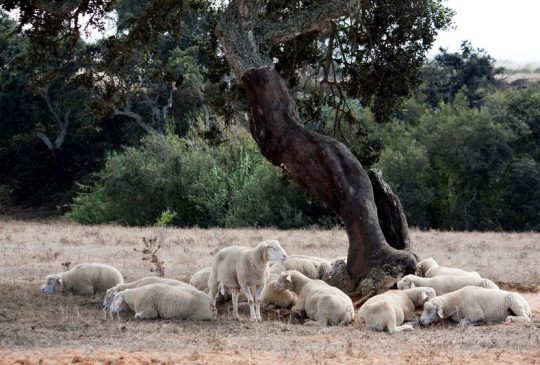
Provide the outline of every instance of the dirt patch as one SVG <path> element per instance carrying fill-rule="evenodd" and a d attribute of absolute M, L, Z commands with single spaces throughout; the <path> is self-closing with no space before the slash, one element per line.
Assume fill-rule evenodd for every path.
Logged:
<path fill-rule="evenodd" d="M 490 363 L 513 364 L 540 364 L 540 294 L 532 292 L 523 293 L 535 313 L 530 324 L 504 324 L 466 327 L 450 323 L 442 323 L 427 327 L 419 327 L 412 333 L 388 334 L 362 330 L 355 326 L 321 328 L 289 323 L 288 311 L 267 312 L 262 323 L 250 323 L 245 312 L 242 321 L 233 320 L 229 303 L 219 306 L 220 317 L 214 322 L 172 321 L 136 321 L 128 313 L 119 321 L 105 320 L 101 309 L 101 297 L 85 298 L 70 296 L 45 296 L 38 290 L 46 274 L 65 270 L 61 263 L 106 262 L 119 268 L 129 280 L 150 274 L 148 265 L 134 249 L 142 247 L 142 237 L 159 236 L 163 244 L 161 253 L 167 275 L 185 280 L 198 269 L 209 265 L 217 248 L 230 244 L 254 245 L 263 239 L 278 238 L 290 253 L 315 255 L 331 258 L 345 254 L 347 245 L 345 233 L 341 230 L 320 231 L 314 230 L 292 231 L 264 230 L 187 230 L 113 227 L 88 227 L 57 223 L 28 223 L 13 221 L 0 223 L 0 364 L 43 364 L 142 364 L 211 363 L 257 364 L 270 363 L 350 363 L 361 364 L 410 363 L 425 364 L 438 363 L 467 364 Z M 519 283 L 533 288 L 538 282 L 538 268 L 540 245 L 540 234 L 450 233 L 413 231 L 415 246 L 421 257 L 433 256 L 443 264 L 478 271 L 500 281 Z"/>

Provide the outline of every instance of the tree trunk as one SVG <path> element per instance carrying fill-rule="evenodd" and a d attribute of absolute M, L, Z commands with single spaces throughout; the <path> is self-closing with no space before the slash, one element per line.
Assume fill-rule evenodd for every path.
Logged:
<path fill-rule="evenodd" d="M 61 148 L 56 148 L 56 147 L 51 150 L 54 158 L 55 166 L 56 180 L 59 187 L 64 187 L 66 183 L 65 170 L 65 165 L 63 149 Z"/>
<path fill-rule="evenodd" d="M 246 90 L 249 105 L 251 109 L 251 132 L 265 157 L 274 164 L 286 170 L 295 182 L 318 198 L 328 207 L 335 211 L 344 221 L 350 245 L 349 246 L 347 266 L 349 273 L 356 279 L 363 277 L 373 268 L 387 265 L 399 268 L 402 273 L 414 272 L 416 260 L 413 254 L 406 250 L 398 250 L 388 244 L 381 229 L 371 181 L 359 162 L 344 145 L 332 139 L 309 130 L 300 125 L 297 107 L 283 79 L 273 70 L 267 67 L 249 69 L 243 73 L 242 82 Z M 398 239 L 391 238 L 399 248 Z M 406 247 L 405 241 L 400 245 Z"/>

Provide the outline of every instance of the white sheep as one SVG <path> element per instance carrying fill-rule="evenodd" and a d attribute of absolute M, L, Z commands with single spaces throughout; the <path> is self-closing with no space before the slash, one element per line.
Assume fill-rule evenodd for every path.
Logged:
<path fill-rule="evenodd" d="M 139 288 L 140 287 L 152 284 L 161 283 L 161 284 L 177 286 L 190 286 L 187 283 L 174 279 L 153 276 L 151 277 L 146 277 L 127 283 L 116 284 L 114 287 L 107 289 L 105 297 L 103 301 L 103 307 L 106 317 L 107 313 L 112 314 L 110 311 L 110 306 L 114 298 L 117 293 L 127 289 Z"/>
<path fill-rule="evenodd" d="M 476 286 L 491 289 L 499 289 L 499 287 L 489 279 L 483 279 L 468 275 L 457 276 L 447 275 L 440 275 L 427 278 L 414 275 L 407 275 L 397 282 L 397 288 L 401 290 L 414 288 L 417 287 L 428 287 L 433 288 L 438 296 L 457 290 L 466 286 Z"/>
<path fill-rule="evenodd" d="M 209 292 L 208 281 L 211 271 L 211 267 L 206 267 L 194 273 L 190 280 L 190 284 L 195 287 L 199 290 L 205 292 Z"/>
<path fill-rule="evenodd" d="M 282 308 L 290 308 L 296 304 L 297 298 L 297 294 L 289 290 L 283 290 L 278 292 L 275 287 L 276 283 L 280 276 L 275 274 L 270 273 L 267 281 L 261 295 L 261 301 L 263 308 L 268 309 L 279 307 Z"/>
<path fill-rule="evenodd" d="M 319 257 L 299 255 L 291 255 L 284 261 L 280 263 L 276 263 L 270 267 L 270 273 L 273 274 L 280 275 L 282 271 L 292 270 L 296 270 L 313 279 L 322 279 L 325 274 L 330 270 L 330 261 Z"/>
<path fill-rule="evenodd" d="M 287 254 L 277 240 L 269 240 L 261 243 L 254 248 L 250 248 L 241 246 L 232 246 L 226 247 L 217 252 L 213 262 L 210 276 L 208 282 L 210 296 L 213 300 L 215 305 L 216 297 L 219 292 L 220 283 L 225 287 L 231 290 L 233 302 L 233 315 L 238 319 L 238 298 L 240 290 L 244 293 L 248 301 L 250 308 L 250 316 L 251 320 L 262 320 L 260 309 L 261 301 L 261 295 L 268 276 L 269 267 L 268 261 L 283 261 L 287 258 Z"/>
<path fill-rule="evenodd" d="M 418 319 L 415 313 L 415 308 L 422 305 L 428 300 L 435 297 L 435 292 L 433 288 L 421 287 L 417 288 L 402 290 L 390 290 L 386 292 L 372 297 L 365 302 L 360 308 L 357 315 L 357 320 L 358 324 L 363 325 L 373 330 L 380 331 L 387 329 L 389 333 L 393 333 L 408 330 L 415 330 L 411 324 L 402 324 L 407 321 L 416 323 Z"/>
<path fill-rule="evenodd" d="M 421 273 L 422 276 L 427 277 L 433 277 L 439 275 L 449 275 L 458 276 L 467 275 L 476 277 L 481 278 L 477 272 L 469 272 L 456 268 L 452 268 L 439 265 L 433 258 L 427 258 L 417 263 L 417 268 Z"/>
<path fill-rule="evenodd" d="M 110 288 L 116 285 L 124 282 L 122 275 L 117 269 L 109 265 L 97 263 L 83 263 L 75 266 L 68 271 L 52 275 L 47 275 L 44 283 L 41 288 L 41 291 L 46 294 L 57 293 L 72 293 L 78 295 L 85 295 L 90 296 L 98 293 L 105 292 Z"/>
<path fill-rule="evenodd" d="M 191 286 L 172 286 L 164 284 L 151 284 L 142 287 L 124 290 L 116 294 L 110 307 L 111 313 L 118 313 L 122 311 L 128 306 L 135 314 L 135 319 L 151 319 L 155 318 L 170 319 L 174 318 L 179 319 L 213 320 L 216 316 L 216 309 L 210 297 L 205 293 Z"/>
<path fill-rule="evenodd" d="M 282 273 L 274 286 L 277 292 L 287 289 L 297 294 L 297 301 L 292 310 L 303 314 L 305 312 L 308 318 L 322 326 L 331 325 L 348 325 L 352 320 L 354 316 L 354 309 L 352 301 L 347 295 L 337 288 L 331 286 L 321 280 L 309 278 L 303 274 L 295 270 L 290 270 Z"/>
<path fill-rule="evenodd" d="M 453 321 L 468 324 L 479 322 L 529 322 L 532 315 L 530 307 L 524 298 L 517 293 L 500 290 L 487 289 L 473 286 L 468 286 L 456 291 L 431 299 L 424 304 L 424 308 L 420 320 L 421 325 L 426 325 L 437 321 L 441 319 L 450 317 Z"/>

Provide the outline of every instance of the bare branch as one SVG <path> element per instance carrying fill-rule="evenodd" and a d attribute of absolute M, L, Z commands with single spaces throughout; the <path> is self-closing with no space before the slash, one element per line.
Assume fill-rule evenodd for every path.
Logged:
<path fill-rule="evenodd" d="M 39 95 L 45 100 L 50 113 L 60 129 L 62 129 L 62 125 L 63 123 L 53 106 L 51 98 L 49 92 L 48 86 L 45 87 L 39 90 Z"/>
<path fill-rule="evenodd" d="M 157 131 L 155 130 L 146 123 L 143 120 L 141 116 L 137 113 L 127 110 L 120 110 L 114 109 L 114 114 L 120 116 L 126 116 L 135 120 L 138 125 L 143 128 L 146 132 L 151 133 L 157 133 Z"/>
<path fill-rule="evenodd" d="M 46 145 L 48 149 L 52 151 L 53 149 L 53 145 L 49 138 L 42 132 L 37 131 L 33 131 L 32 134 L 39 139 Z"/>
<path fill-rule="evenodd" d="M 67 134 L 69 123 L 71 111 L 71 109 L 69 109 L 65 112 L 64 117 L 64 121 L 61 126 L 60 131 L 54 143 L 55 148 L 59 149 L 62 145 Z"/>

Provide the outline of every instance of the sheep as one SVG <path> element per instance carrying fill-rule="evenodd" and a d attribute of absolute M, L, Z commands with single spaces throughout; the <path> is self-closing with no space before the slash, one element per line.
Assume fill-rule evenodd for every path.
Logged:
<path fill-rule="evenodd" d="M 531 309 L 525 299 L 517 293 L 500 290 L 487 289 L 473 286 L 467 286 L 456 291 L 431 299 L 425 303 L 420 319 L 420 324 L 425 325 L 435 322 L 441 319 L 450 317 L 453 321 L 465 324 L 470 324 L 478 322 L 529 322 L 532 315 Z"/>
<path fill-rule="evenodd" d="M 297 294 L 297 301 L 292 310 L 300 313 L 304 313 L 313 321 L 310 323 L 317 323 L 321 326 L 334 325 L 348 325 L 352 320 L 354 316 L 354 309 L 352 301 L 347 295 L 337 288 L 331 286 L 321 280 L 309 278 L 303 274 L 295 270 L 289 270 L 282 273 L 276 282 L 274 286 L 277 292 L 283 291 L 287 289 Z"/>
<path fill-rule="evenodd" d="M 109 309 L 110 306 L 116 294 L 117 293 L 124 290 L 136 288 L 152 284 L 158 283 L 175 286 L 188 286 L 189 284 L 183 282 L 175 279 L 164 278 L 163 277 L 152 277 L 145 277 L 129 283 L 124 283 L 118 284 L 113 287 L 108 289 L 106 293 L 105 297 L 103 301 L 103 309 L 106 317 L 107 313 L 112 314 Z"/>
<path fill-rule="evenodd" d="M 434 289 L 425 287 L 402 290 L 390 290 L 386 292 L 372 297 L 365 302 L 360 308 L 357 315 L 357 322 L 361 325 L 363 324 L 372 330 L 381 331 L 387 329 L 389 333 L 393 333 L 408 330 L 414 330 L 413 326 L 409 324 L 402 324 L 406 321 L 417 322 L 418 319 L 415 313 L 415 308 L 422 305 L 428 300 L 434 298 L 436 294 Z"/>
<path fill-rule="evenodd" d="M 205 293 L 191 286 L 172 286 L 158 283 L 121 291 L 116 294 L 110 307 L 111 313 L 118 313 L 129 307 L 135 314 L 134 319 L 151 319 L 155 318 L 168 319 L 176 318 L 177 319 L 213 320 L 216 316 L 216 309 L 210 297 Z"/>
<path fill-rule="evenodd" d="M 291 255 L 286 260 L 281 263 L 276 263 L 270 267 L 270 273 L 278 275 L 287 270 L 296 270 L 313 279 L 322 279 L 325 274 L 330 270 L 330 261 L 319 257 L 299 255 Z"/>
<path fill-rule="evenodd" d="M 422 276 L 427 277 L 433 277 L 439 275 L 449 275 L 458 276 L 467 275 L 475 277 L 479 279 L 482 277 L 476 272 L 469 272 L 456 268 L 451 268 L 438 265 L 436 261 L 432 258 L 427 258 L 417 263 L 417 268 L 421 273 Z"/>
<path fill-rule="evenodd" d="M 232 246 L 226 247 L 217 252 L 213 262 L 210 276 L 208 281 L 209 293 L 215 306 L 218 289 L 220 283 L 231 290 L 233 303 L 233 315 L 238 319 L 238 298 L 240 290 L 244 293 L 248 300 L 250 308 L 250 316 L 251 320 L 258 321 L 262 320 L 260 309 L 262 291 L 267 280 L 269 268 L 268 261 L 278 261 L 282 262 L 287 258 L 287 254 L 278 241 L 274 240 L 269 240 L 261 243 L 254 248 L 250 248 L 241 246 Z"/>
<path fill-rule="evenodd" d="M 190 284 L 195 287 L 199 290 L 205 292 L 209 292 L 208 281 L 211 271 L 211 267 L 206 267 L 194 273 L 190 280 Z"/>
<path fill-rule="evenodd" d="M 279 279 L 279 275 L 274 274 L 270 273 L 267 281 L 261 295 L 261 301 L 263 308 L 268 309 L 278 307 L 285 308 L 289 308 L 295 305 L 297 300 L 297 294 L 289 290 L 285 290 L 278 292 L 275 287 L 275 282 Z"/>
<path fill-rule="evenodd" d="M 352 278 L 349 274 L 347 268 L 347 257 L 340 257 L 332 260 L 330 269 L 322 278 L 325 282 L 332 286 L 337 287 L 344 291 L 346 293 L 351 294 L 355 292 L 358 284 L 358 281 Z"/>
<path fill-rule="evenodd" d="M 476 286 L 491 289 L 499 289 L 499 287 L 489 279 L 480 279 L 473 276 L 461 275 L 463 276 L 439 275 L 434 277 L 426 278 L 413 275 L 407 275 L 397 282 L 397 288 L 401 290 L 418 287 L 429 287 L 434 289 L 437 295 L 442 295 L 457 290 L 466 286 Z"/>
<path fill-rule="evenodd" d="M 95 263 L 83 263 L 75 266 L 68 271 L 52 275 L 47 275 L 44 283 L 41 288 L 41 291 L 46 294 L 57 293 L 72 293 L 78 295 L 89 296 L 103 292 L 116 285 L 124 282 L 122 275 L 116 268 L 105 264 Z"/>

